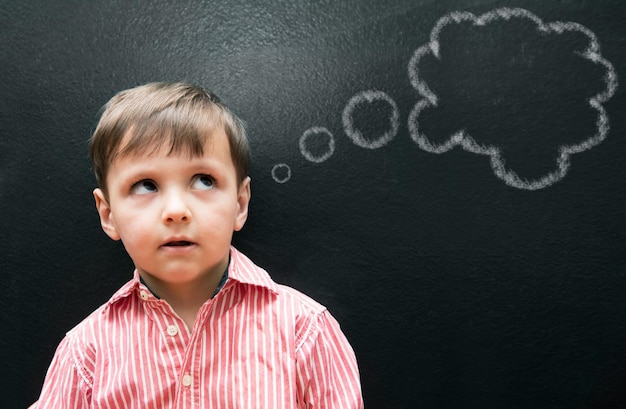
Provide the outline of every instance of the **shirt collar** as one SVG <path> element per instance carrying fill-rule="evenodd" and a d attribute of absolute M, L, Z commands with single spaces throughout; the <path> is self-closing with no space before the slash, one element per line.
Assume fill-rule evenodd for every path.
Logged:
<path fill-rule="evenodd" d="M 278 293 L 278 285 L 274 282 L 266 271 L 253 263 L 249 258 L 232 246 L 230 248 L 230 261 L 228 269 L 228 281 L 233 280 L 242 284 L 254 286 L 262 288 L 276 294 Z M 136 269 L 133 274 L 133 279 L 128 282 L 117 291 L 110 299 L 108 304 L 112 304 L 121 299 L 136 293 L 139 298 L 143 294 L 148 293 L 150 297 L 157 299 L 150 292 L 150 290 L 141 282 L 139 274 Z"/>

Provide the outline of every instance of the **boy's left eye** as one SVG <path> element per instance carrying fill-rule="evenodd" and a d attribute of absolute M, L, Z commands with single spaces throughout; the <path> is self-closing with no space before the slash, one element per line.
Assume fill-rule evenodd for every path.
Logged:
<path fill-rule="evenodd" d="M 200 190 L 209 190 L 213 188 L 214 186 L 214 180 L 211 176 L 207 175 L 196 175 L 193 180 L 192 183 L 192 188 Z"/>

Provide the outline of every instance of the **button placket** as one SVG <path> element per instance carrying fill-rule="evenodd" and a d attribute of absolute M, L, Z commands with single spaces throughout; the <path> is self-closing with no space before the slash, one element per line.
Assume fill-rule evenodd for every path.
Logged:
<path fill-rule="evenodd" d="M 178 335 L 178 327 L 175 325 L 169 325 L 166 330 L 167 334 L 173 337 L 177 335 Z"/>
<path fill-rule="evenodd" d="M 145 301 L 146 301 L 150 298 L 150 294 L 146 291 L 145 290 L 141 290 L 140 293 L 140 298 Z"/>

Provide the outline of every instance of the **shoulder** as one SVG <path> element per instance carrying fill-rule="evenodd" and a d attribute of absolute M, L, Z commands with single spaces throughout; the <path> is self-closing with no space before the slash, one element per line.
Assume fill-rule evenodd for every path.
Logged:
<path fill-rule="evenodd" d="M 276 284 L 278 297 L 283 298 L 285 302 L 293 306 L 294 309 L 306 315 L 317 315 L 327 311 L 326 307 L 302 292 L 292 287 L 280 284 Z"/>
<path fill-rule="evenodd" d="M 105 303 L 101 305 L 66 333 L 64 343 L 75 352 L 82 351 L 92 351 L 97 348 L 98 344 L 103 342 L 103 335 L 106 339 L 107 334 L 113 334 L 117 331 L 112 330 L 120 327 L 121 322 L 125 320 L 124 316 L 136 310 L 139 303 L 134 295 L 136 286 L 134 280 L 127 283 L 122 287 Z"/>
<path fill-rule="evenodd" d="M 285 306 L 287 310 L 291 311 L 294 320 L 296 337 L 295 341 L 296 350 L 300 350 L 308 341 L 318 338 L 323 333 L 327 332 L 328 329 L 333 327 L 336 321 L 331 315 L 327 308 L 307 295 L 291 287 L 283 285 L 277 285 L 279 290 L 278 297 L 282 299 L 281 304 Z"/>
<path fill-rule="evenodd" d="M 231 264 L 229 272 L 229 277 L 248 288 L 249 294 L 265 294 L 268 301 L 276 316 L 291 322 L 295 327 L 296 333 L 298 338 L 310 335 L 323 325 L 328 319 L 333 320 L 326 307 L 302 292 L 292 287 L 277 283 L 272 280 L 269 273 L 233 247 L 231 251 Z"/>

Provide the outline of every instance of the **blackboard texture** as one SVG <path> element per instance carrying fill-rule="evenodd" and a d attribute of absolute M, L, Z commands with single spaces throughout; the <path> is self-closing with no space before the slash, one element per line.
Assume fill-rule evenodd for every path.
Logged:
<path fill-rule="evenodd" d="M 95 184 L 86 155 L 86 143 L 100 107 L 117 91 L 154 80 L 188 80 L 213 90 L 247 121 L 253 150 L 251 217 L 234 243 L 281 282 L 292 285 L 325 304 L 340 322 L 358 354 L 367 409 L 462 408 L 589 409 L 626 408 L 626 71 L 626 3 L 622 0 L 443 0 L 250 1 L 106 0 L 95 2 L 76 0 L 0 1 L 0 233 L 2 407 L 23 408 L 36 398 L 52 354 L 62 336 L 131 276 L 132 267 L 120 244 L 110 241 L 101 231 L 90 193 Z"/>

